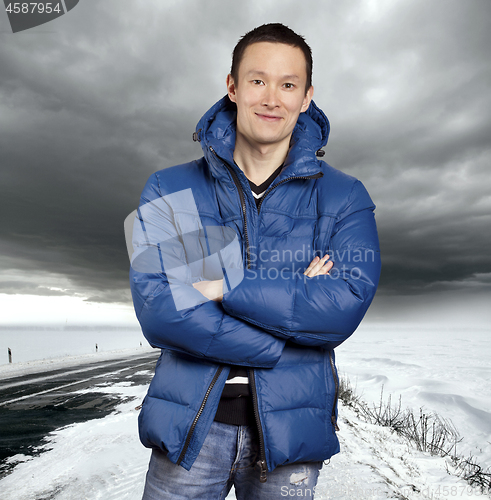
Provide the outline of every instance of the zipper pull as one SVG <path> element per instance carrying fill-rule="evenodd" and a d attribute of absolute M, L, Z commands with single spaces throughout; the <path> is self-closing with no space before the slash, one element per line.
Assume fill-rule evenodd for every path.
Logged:
<path fill-rule="evenodd" d="M 336 419 L 334 415 L 332 415 L 331 418 L 331 420 L 334 426 L 335 430 L 335 431 L 339 431 L 340 430 L 337 424 Z"/>
<path fill-rule="evenodd" d="M 255 469 L 260 471 L 260 482 L 263 483 L 267 481 L 267 466 L 265 461 L 263 460 L 259 460 L 256 464 Z"/>

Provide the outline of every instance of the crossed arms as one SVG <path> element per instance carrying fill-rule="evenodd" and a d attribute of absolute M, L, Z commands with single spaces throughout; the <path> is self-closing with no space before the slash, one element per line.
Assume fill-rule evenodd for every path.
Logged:
<path fill-rule="evenodd" d="M 211 361 L 255 367 L 272 367 L 278 362 L 287 339 L 301 345 L 332 349 L 348 338 L 358 325 L 372 300 L 378 281 L 380 270 L 377 233 L 373 213 L 373 203 L 358 180 L 353 187 L 345 209 L 339 214 L 328 245 L 337 255 L 334 263 L 326 253 L 323 258 L 315 257 L 302 275 L 283 276 L 285 280 L 262 278 L 252 275 L 252 270 L 244 269 L 241 282 L 224 293 L 222 278 L 195 278 L 187 266 L 181 266 L 185 271 L 178 276 L 171 276 L 164 268 L 151 272 L 137 271 L 132 263 L 130 279 L 135 310 L 145 336 L 153 347 L 167 348 Z M 172 236 L 177 218 L 182 223 L 185 213 L 174 210 L 167 212 L 159 207 L 158 213 L 139 221 L 144 230 L 134 238 L 133 245 L 142 248 L 148 245 L 148 235 L 153 232 L 154 241 L 162 241 Z M 141 206 L 164 199 L 157 180 L 151 176 L 142 194 Z M 371 262 L 352 263 L 346 250 L 372 249 L 376 258 Z M 177 310 L 175 299 L 181 293 L 191 297 L 194 293 L 195 305 Z M 181 250 L 177 245 L 171 252 L 177 262 L 182 261 Z M 336 280 L 327 273 L 343 268 Z"/>
<path fill-rule="evenodd" d="M 223 279 L 218 280 L 202 281 L 194 283 L 191 285 L 209 300 L 213 300 L 219 302 L 221 302 L 223 298 Z M 328 274 L 334 263 L 330 259 L 329 253 L 322 258 L 315 256 L 303 274 L 311 278 L 315 276 Z"/>

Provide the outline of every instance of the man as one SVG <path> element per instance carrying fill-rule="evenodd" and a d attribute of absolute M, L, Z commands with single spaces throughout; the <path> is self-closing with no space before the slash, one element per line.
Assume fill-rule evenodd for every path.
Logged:
<path fill-rule="evenodd" d="M 193 138 L 200 141 L 205 156 L 197 161 L 159 171 L 146 182 L 132 238 L 134 250 L 130 278 L 135 310 L 147 340 L 163 350 L 139 417 L 140 438 L 145 446 L 153 448 L 143 499 L 224 499 L 233 485 L 238 499 L 272 499 L 296 496 L 313 496 L 321 464 L 340 450 L 336 432 L 338 382 L 333 349 L 349 337 L 359 324 L 375 294 L 380 271 L 378 241 L 373 212 L 374 206 L 362 183 L 316 159 L 327 142 L 330 123 L 313 101 L 311 50 L 302 37 L 280 24 L 267 24 L 248 32 L 235 47 L 231 72 L 226 81 L 228 94 L 211 108 L 199 122 Z"/>

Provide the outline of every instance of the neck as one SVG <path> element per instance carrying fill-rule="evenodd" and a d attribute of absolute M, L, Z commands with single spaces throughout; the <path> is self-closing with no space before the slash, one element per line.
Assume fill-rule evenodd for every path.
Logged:
<path fill-rule="evenodd" d="M 234 153 L 234 160 L 239 167 L 250 181 L 257 185 L 259 185 L 271 176 L 271 175 L 284 161 L 289 151 L 290 136 L 279 144 L 269 145 L 253 145 L 244 139 L 241 135 L 237 134 Z"/>

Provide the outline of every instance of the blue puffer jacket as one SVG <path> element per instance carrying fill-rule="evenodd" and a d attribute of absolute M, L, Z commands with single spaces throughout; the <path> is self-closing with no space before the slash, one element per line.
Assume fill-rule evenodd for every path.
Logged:
<path fill-rule="evenodd" d="M 340 450 L 336 432 L 338 382 L 333 349 L 349 337 L 360 323 L 375 294 L 380 272 L 379 246 L 371 199 L 360 181 L 336 170 L 316 157 L 316 152 L 327 143 L 330 123 L 313 101 L 308 110 L 300 115 L 292 136 L 291 147 L 283 169 L 264 195 L 258 211 L 246 177 L 233 161 L 235 138 L 235 106 L 225 97 L 213 106 L 198 123 L 194 138 L 201 142 L 205 156 L 196 161 L 159 171 L 150 177 L 142 193 L 140 207 L 163 197 L 190 188 L 200 216 L 194 227 L 226 226 L 234 230 L 242 247 L 244 276 L 239 284 L 224 294 L 222 302 L 204 301 L 192 307 L 176 310 L 167 273 L 130 270 L 131 287 L 136 314 L 149 344 L 163 349 L 139 417 L 140 438 L 144 446 L 163 449 L 170 460 L 189 470 L 195 461 L 213 420 L 231 364 L 248 367 L 260 442 L 260 467 L 263 475 L 280 465 L 295 462 L 326 460 Z M 328 252 L 335 264 L 330 274 L 307 278 L 303 273 L 314 256 Z M 176 227 L 187 217 L 188 228 L 193 211 L 181 205 L 170 212 Z M 192 278 L 180 284 L 193 293 Z M 133 245 L 141 244 L 135 235 Z"/>

